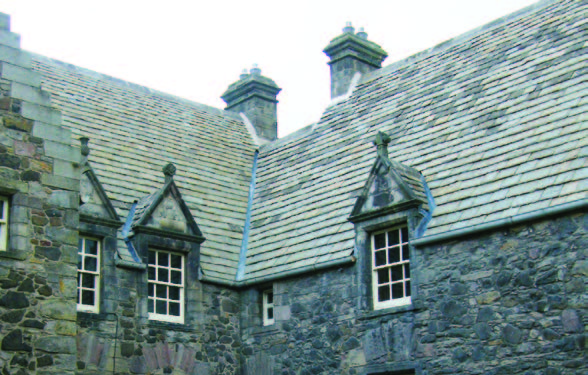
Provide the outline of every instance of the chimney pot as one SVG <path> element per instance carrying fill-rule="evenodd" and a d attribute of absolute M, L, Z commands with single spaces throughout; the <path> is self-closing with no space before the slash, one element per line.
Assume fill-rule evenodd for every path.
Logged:
<path fill-rule="evenodd" d="M 357 36 L 365 40 L 367 40 L 368 34 L 365 32 L 363 27 L 359 28 L 359 30 L 357 34 Z"/>
<path fill-rule="evenodd" d="M 352 26 L 352 23 L 350 22 L 346 22 L 346 24 L 344 28 L 343 29 L 343 33 L 351 33 L 353 34 L 355 30 Z"/>
<path fill-rule="evenodd" d="M 261 69 L 257 67 L 259 66 L 257 64 L 253 64 L 252 69 L 251 67 L 250 73 L 251 75 L 260 76 L 261 74 Z"/>
<path fill-rule="evenodd" d="M 249 76 L 248 69 L 243 69 L 243 70 L 240 76 L 239 76 L 241 80 L 242 80 L 248 77 Z"/>

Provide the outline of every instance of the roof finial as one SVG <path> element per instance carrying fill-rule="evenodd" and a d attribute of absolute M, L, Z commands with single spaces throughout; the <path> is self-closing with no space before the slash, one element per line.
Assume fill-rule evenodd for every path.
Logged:
<path fill-rule="evenodd" d="M 163 174 L 164 172 L 166 182 L 169 180 L 173 179 L 173 177 L 175 174 L 177 169 L 173 163 L 168 163 L 162 168 Z"/>
<path fill-rule="evenodd" d="M 388 134 L 385 133 L 381 131 L 379 131 L 376 135 L 373 143 L 377 146 L 377 154 L 385 158 L 388 158 L 388 145 L 391 141 L 391 139 Z"/>
<path fill-rule="evenodd" d="M 87 137 L 82 137 L 78 140 L 80 140 L 81 146 L 81 152 L 82 156 L 86 157 L 89 155 L 90 151 L 90 149 L 88 145 L 89 141 L 89 138 Z"/>

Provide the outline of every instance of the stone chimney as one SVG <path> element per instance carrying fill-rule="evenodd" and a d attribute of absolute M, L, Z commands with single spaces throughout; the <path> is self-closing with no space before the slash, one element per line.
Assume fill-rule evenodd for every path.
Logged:
<path fill-rule="evenodd" d="M 343 29 L 342 34 L 332 40 L 323 52 L 330 58 L 331 84 L 331 99 L 346 94 L 351 86 L 354 75 L 358 72 L 362 74 L 381 68 L 382 61 L 387 57 L 387 53 L 378 45 L 371 41 L 367 40 L 367 34 L 361 27 L 357 33 L 349 21 Z"/>
<path fill-rule="evenodd" d="M 261 75 L 261 71 L 255 64 L 250 71 L 244 70 L 238 81 L 230 85 L 221 97 L 227 104 L 226 110 L 242 113 L 247 117 L 254 127 L 258 137 L 271 141 L 277 139 L 277 101 L 276 97 L 281 90 L 274 81 Z"/>

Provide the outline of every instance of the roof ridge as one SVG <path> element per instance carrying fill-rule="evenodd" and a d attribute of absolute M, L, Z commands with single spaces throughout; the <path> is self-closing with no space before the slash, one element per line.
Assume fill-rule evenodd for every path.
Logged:
<path fill-rule="evenodd" d="M 387 74 L 407 65 L 423 60 L 433 55 L 444 51 L 452 47 L 463 44 L 466 41 L 478 36 L 483 33 L 504 25 L 511 21 L 518 19 L 556 3 L 562 3 L 562 0 L 539 0 L 538 2 L 508 14 L 483 25 L 463 33 L 457 36 L 437 44 L 432 47 L 416 53 L 410 56 L 368 73 L 363 76 L 359 83 L 363 84 Z"/>
<path fill-rule="evenodd" d="M 203 111 L 217 115 L 229 117 L 239 122 L 243 121 L 237 112 L 228 111 L 208 105 L 200 103 L 178 96 L 154 89 L 150 88 L 146 86 L 128 81 L 106 74 L 98 72 L 63 61 L 28 51 L 25 51 L 32 56 L 33 60 L 37 60 L 41 62 L 49 62 L 72 71 L 124 87 L 128 87 L 134 90 L 146 93 L 147 94 L 153 94 L 194 106 Z"/>

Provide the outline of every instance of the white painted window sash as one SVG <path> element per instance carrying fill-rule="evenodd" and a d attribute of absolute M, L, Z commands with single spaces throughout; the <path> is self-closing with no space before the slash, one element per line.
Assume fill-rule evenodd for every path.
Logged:
<path fill-rule="evenodd" d="M 274 296 L 273 289 L 263 291 L 263 302 L 262 306 L 263 312 L 263 322 L 264 326 L 274 325 L 275 321 Z"/>
<path fill-rule="evenodd" d="M 78 297 L 77 310 L 82 312 L 99 313 L 100 297 L 100 280 L 101 258 L 101 243 L 98 239 L 86 237 L 80 237 L 78 252 L 78 257 L 81 261 L 78 262 L 78 285 L 77 289 Z M 84 291 L 90 291 L 94 292 L 93 304 L 82 304 L 82 296 Z M 97 254 L 93 255 L 86 252 L 87 248 L 87 241 L 95 241 L 97 244 Z M 88 258 L 96 258 L 96 270 L 94 271 L 85 269 L 85 264 Z M 94 278 L 94 287 L 87 287 L 83 286 L 83 282 L 84 274 Z"/>
<path fill-rule="evenodd" d="M 176 253 L 158 250 L 148 250 L 154 254 L 155 263 L 149 263 L 148 267 L 154 270 L 155 279 L 150 279 L 148 274 L 148 289 L 153 285 L 153 295 L 148 295 L 148 304 L 152 303 L 153 311 L 148 313 L 148 319 L 153 320 L 183 324 L 184 322 L 185 299 L 184 294 L 185 290 L 184 286 L 185 272 L 185 256 Z M 157 306 L 157 301 L 164 301 L 166 306 L 167 314 L 156 313 Z M 179 303 L 179 316 L 173 315 L 169 313 L 170 303 Z M 171 282 L 171 271 L 180 271 L 180 284 Z M 160 269 L 166 270 L 168 274 L 168 281 L 159 281 L 157 276 Z M 172 267 L 171 262 L 171 255 L 179 256 L 181 264 L 180 268 Z M 169 287 L 179 288 L 179 300 L 170 298 L 170 292 Z M 157 297 L 157 285 L 166 286 L 166 297 Z M 168 258 L 168 266 L 158 264 L 159 254 L 167 254 Z"/>

